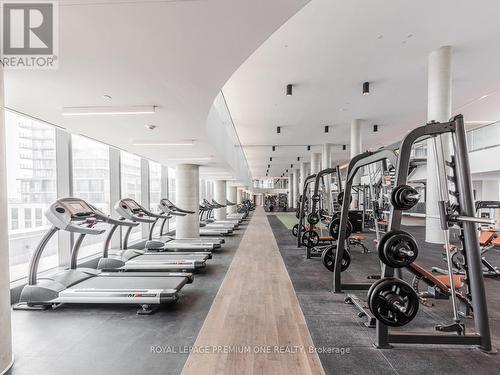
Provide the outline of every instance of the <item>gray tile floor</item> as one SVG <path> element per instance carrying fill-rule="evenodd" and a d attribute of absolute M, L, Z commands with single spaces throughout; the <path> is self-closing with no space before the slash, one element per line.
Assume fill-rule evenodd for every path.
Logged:
<path fill-rule="evenodd" d="M 59 375 L 141 374 L 155 375 L 180 374 L 188 355 L 187 352 L 180 353 L 184 346 L 193 345 L 230 264 L 245 230 L 244 224 L 233 237 L 228 237 L 222 249 L 216 251 L 204 271 L 195 275 L 195 282 L 183 288 L 182 297 L 178 302 L 163 307 L 152 316 L 136 316 L 136 306 L 100 306 L 82 305 L 62 306 L 55 310 L 39 311 L 13 311 L 13 330 L 15 363 L 8 375 L 42 374 Z M 178 353 L 167 352 L 165 348 L 159 353 L 152 353 L 151 346 L 173 347 Z"/>
<path fill-rule="evenodd" d="M 357 312 L 353 307 L 344 303 L 344 295 L 331 293 L 332 274 L 322 265 L 320 258 L 305 259 L 305 249 L 298 249 L 290 232 L 277 217 L 271 214 L 268 218 L 296 292 L 315 346 L 320 347 L 324 346 L 350 349 L 350 354 L 319 354 L 326 374 L 431 374 L 492 374 L 500 372 L 500 354 L 494 355 L 485 354 L 476 349 L 461 347 L 451 348 L 420 346 L 401 346 L 388 350 L 379 350 L 374 348 L 375 330 L 367 328 L 363 325 L 363 321 L 356 316 Z M 358 248 L 352 251 L 352 263 L 345 276 L 345 282 L 365 280 L 366 275 L 379 273 L 377 253 L 361 254 Z M 434 307 L 425 307 L 420 309 L 419 316 L 411 324 L 413 329 L 420 327 L 432 328 L 436 323 L 445 323 L 450 321 L 451 313 L 449 301 L 438 301 Z M 487 279 L 486 283 L 489 302 L 489 313 L 494 345 L 500 350 L 500 295 L 498 291 L 500 279 Z M 444 267 L 440 249 L 426 244 L 420 248 L 419 260 L 425 267 L 437 266 Z M 417 238 L 418 243 L 423 244 L 424 227 L 412 227 L 407 229 Z M 500 266 L 500 251 L 492 251 L 486 256 L 495 264 Z M 366 234 L 368 244 L 372 243 L 371 234 Z"/>

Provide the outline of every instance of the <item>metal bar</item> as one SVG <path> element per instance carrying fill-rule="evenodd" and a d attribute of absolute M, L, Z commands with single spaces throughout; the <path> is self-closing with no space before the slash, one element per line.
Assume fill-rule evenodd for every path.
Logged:
<path fill-rule="evenodd" d="M 485 351 L 490 351 L 492 350 L 486 298 L 480 251 L 480 247 L 475 223 L 464 221 L 462 225 L 463 229 L 464 243 L 464 249 L 466 257 L 470 284 L 474 314 L 475 327 L 476 331 L 481 337 L 481 341 L 480 348 Z M 464 122 L 462 116 L 455 117 L 456 130 L 454 139 L 455 147 L 455 159 L 458 173 L 457 186 L 460 193 L 458 198 L 459 202 L 461 215 L 470 217 L 475 215 L 472 185 Z"/>
<path fill-rule="evenodd" d="M 71 256 L 70 269 L 74 270 L 75 269 L 77 268 L 78 254 L 81 247 L 81 245 L 86 235 L 87 234 L 81 233 L 78 237 L 74 244 L 71 252 Z"/>
<path fill-rule="evenodd" d="M 341 270 L 342 260 L 345 250 L 345 246 L 347 238 L 346 232 L 350 203 L 350 199 L 354 177 L 356 173 L 361 167 L 385 160 L 389 160 L 392 164 L 396 165 L 397 161 L 397 157 L 393 149 L 381 149 L 375 152 L 367 152 L 357 155 L 351 159 L 348 166 L 347 173 L 343 195 L 343 199 L 341 211 L 339 237 L 337 240 L 337 247 L 333 277 L 333 284 L 332 289 L 334 293 L 342 293 Z"/>
<path fill-rule="evenodd" d="M 54 226 L 52 226 L 49 231 L 46 232 L 38 244 L 32 256 L 29 267 L 29 271 L 28 284 L 31 285 L 37 285 L 37 275 L 39 263 L 42 254 L 47 244 L 52 237 L 59 229 Z"/>
<path fill-rule="evenodd" d="M 480 345 L 482 341 L 480 335 L 473 335 L 461 336 L 457 335 L 431 334 L 410 333 L 400 334 L 392 334 L 392 333 L 388 335 L 388 339 L 390 343 L 409 344 L 438 344 L 461 345 Z"/>

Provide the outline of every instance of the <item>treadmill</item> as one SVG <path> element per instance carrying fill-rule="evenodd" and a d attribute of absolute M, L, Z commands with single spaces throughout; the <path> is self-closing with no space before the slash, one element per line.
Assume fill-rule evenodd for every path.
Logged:
<path fill-rule="evenodd" d="M 124 198 L 117 202 L 115 206 L 115 210 L 122 218 L 138 222 L 148 223 L 152 224 L 150 228 L 148 240 L 138 246 L 145 247 L 152 250 L 163 251 L 199 251 L 208 252 L 220 246 L 212 242 L 205 241 L 203 242 L 197 242 L 177 241 L 170 237 L 166 238 L 165 241 L 153 241 L 153 230 L 157 220 L 164 218 L 164 215 L 151 212 L 131 198 Z M 132 228 L 128 228 L 125 237 L 123 249 L 127 249 L 127 241 Z"/>
<path fill-rule="evenodd" d="M 242 213 L 238 213 L 237 212 L 233 213 L 228 213 L 227 215 L 228 219 L 232 219 L 239 220 L 240 222 L 240 223 L 246 218 L 246 214 Z M 226 199 L 226 206 L 231 207 L 238 206 L 237 204 Z"/>
<path fill-rule="evenodd" d="M 230 220 L 214 220 L 212 216 L 213 214 L 213 210 L 225 207 L 221 205 L 208 202 L 205 198 L 200 206 L 200 222 L 204 224 L 209 228 L 226 228 L 234 231 L 239 226 L 239 222 L 235 220 L 228 221 Z"/>
<path fill-rule="evenodd" d="M 113 235 L 118 227 L 123 227 L 132 228 L 138 226 L 140 222 L 149 222 L 154 221 L 154 219 L 141 218 L 141 221 L 134 221 L 123 219 L 117 220 L 97 209 L 91 206 L 99 220 L 112 226 L 106 238 L 103 249 L 103 255 L 98 263 L 97 268 L 101 270 L 114 271 L 196 271 L 205 268 L 207 260 L 212 258 L 211 252 L 162 252 L 137 249 L 109 249 Z M 164 243 L 160 243 L 160 248 Z"/>
<path fill-rule="evenodd" d="M 221 246 L 226 240 L 222 237 L 198 238 L 183 238 L 179 239 L 168 236 L 163 236 L 164 230 L 164 226 L 167 220 L 175 216 L 185 216 L 189 214 L 195 214 L 195 212 L 182 209 L 174 205 L 170 200 L 164 198 L 160 200 L 159 208 L 164 214 L 162 223 L 160 231 L 160 236 L 169 238 L 177 242 L 188 242 L 192 243 L 205 242 L 214 243 L 216 248 Z M 202 228 L 200 228 L 200 235 L 202 235 Z"/>
<path fill-rule="evenodd" d="M 142 315 L 154 313 L 152 307 L 177 300 L 180 290 L 187 284 L 192 282 L 193 278 L 191 273 L 171 272 L 104 272 L 93 268 L 77 268 L 78 250 L 86 235 L 98 235 L 104 233 L 103 229 L 93 228 L 102 221 L 100 217 L 90 205 L 82 199 L 74 198 L 61 198 L 51 205 L 46 213 L 48 220 L 52 223 L 52 227 L 44 234 L 33 254 L 30 264 L 29 271 L 28 284 L 24 286 L 20 296 L 20 301 L 14 309 L 45 309 L 63 304 L 133 304 L 142 307 L 136 312 Z M 38 277 L 38 266 L 43 252 L 52 236 L 60 230 L 79 235 L 72 250 L 70 268 L 45 277 Z"/>

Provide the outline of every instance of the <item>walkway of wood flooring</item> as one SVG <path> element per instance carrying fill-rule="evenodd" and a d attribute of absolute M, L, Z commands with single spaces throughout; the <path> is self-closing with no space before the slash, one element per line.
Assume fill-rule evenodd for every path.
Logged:
<path fill-rule="evenodd" d="M 309 349 L 313 344 L 303 314 L 271 229 L 263 209 L 258 207 L 255 211 L 232 263 L 216 297 L 197 339 L 194 348 L 198 350 L 207 347 L 209 353 L 198 353 L 194 351 L 190 354 L 182 372 L 183 375 L 216 374 L 284 374 L 319 375 L 324 374 L 318 355 L 309 353 Z M 248 351 L 245 353 L 223 353 L 229 350 Z M 289 351 L 279 354 L 279 350 Z M 290 352 L 299 348 L 295 354 Z"/>

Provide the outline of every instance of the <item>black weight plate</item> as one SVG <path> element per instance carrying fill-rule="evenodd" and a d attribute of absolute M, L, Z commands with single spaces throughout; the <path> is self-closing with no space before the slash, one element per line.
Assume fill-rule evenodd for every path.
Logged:
<path fill-rule="evenodd" d="M 333 219 L 330 223 L 329 228 L 329 232 L 330 236 L 334 238 L 336 241 L 339 237 L 340 233 L 340 225 L 341 221 L 339 217 Z M 346 227 L 346 239 L 347 239 L 351 236 L 353 229 L 352 224 L 348 219 Z"/>
<path fill-rule="evenodd" d="M 295 237 L 297 237 L 298 233 L 299 224 L 295 224 L 292 229 L 292 235 Z"/>
<path fill-rule="evenodd" d="M 336 253 L 336 245 L 331 245 L 323 250 L 321 258 L 323 264 L 329 271 L 334 272 Z M 343 258 L 341 265 L 341 272 L 347 270 L 351 262 L 351 257 L 349 252 L 346 248 L 344 251 Z"/>
<path fill-rule="evenodd" d="M 375 282 L 370 288 L 368 292 L 368 305 L 373 315 L 384 324 L 388 326 L 398 327 L 403 326 L 412 321 L 418 312 L 419 304 L 418 296 L 414 289 L 407 283 L 397 278 L 384 278 Z M 395 307 L 396 300 L 402 308 L 400 309 Z"/>
<path fill-rule="evenodd" d="M 383 259 L 384 263 L 391 267 L 396 268 L 406 267 L 414 261 L 415 261 L 418 255 L 418 246 L 413 236 L 407 232 L 399 231 L 399 233 L 393 233 L 386 239 L 382 250 L 383 252 Z M 398 248 L 402 248 L 405 250 L 413 252 L 413 255 L 398 254 Z"/>
<path fill-rule="evenodd" d="M 309 224 L 313 225 L 317 224 L 320 220 L 318 213 L 311 212 L 307 217 L 307 220 Z"/>
<path fill-rule="evenodd" d="M 405 197 L 408 194 L 418 194 L 418 192 L 412 187 L 408 185 L 400 185 L 402 186 L 395 187 L 392 192 L 390 199 L 391 203 L 396 209 L 401 210 L 409 210 L 418 203 L 418 199 L 416 200 L 406 200 Z"/>
<path fill-rule="evenodd" d="M 301 241 L 303 245 L 303 246 L 311 248 L 317 246 L 319 243 L 319 237 L 318 233 L 313 230 L 306 230 L 302 235 Z"/>
<path fill-rule="evenodd" d="M 386 242 L 392 235 L 397 234 L 403 233 L 407 233 L 407 232 L 399 230 L 394 230 L 386 233 L 381 237 L 377 246 L 378 256 L 379 254 L 379 259 L 385 264 L 387 264 L 387 259 L 385 259 L 384 252 L 383 250 Z"/>

